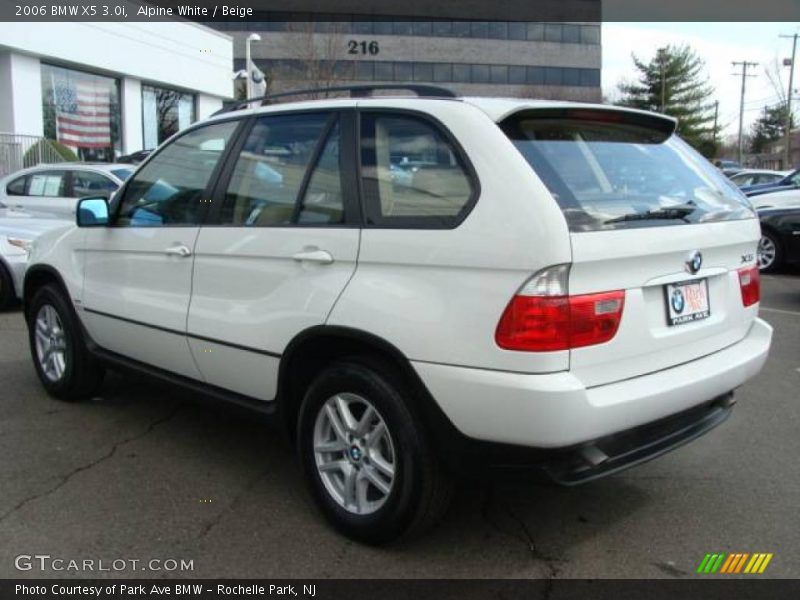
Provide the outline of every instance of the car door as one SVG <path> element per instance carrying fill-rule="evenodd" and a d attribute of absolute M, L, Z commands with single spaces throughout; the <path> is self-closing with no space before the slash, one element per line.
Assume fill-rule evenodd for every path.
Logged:
<path fill-rule="evenodd" d="M 86 228 L 83 306 L 86 325 L 93 339 L 104 348 L 122 355 L 184 376 L 201 379 L 186 342 L 186 320 L 191 288 L 193 252 L 200 226 L 208 205 L 208 198 L 225 151 L 235 134 L 239 120 L 229 120 L 195 128 L 168 143 L 149 163 L 132 177 L 121 191 L 110 228 Z"/>
<path fill-rule="evenodd" d="M 75 200 L 69 197 L 69 171 L 62 169 L 49 169 L 32 172 L 28 175 L 27 188 L 24 195 L 14 196 L 10 207 L 23 210 L 51 215 L 63 218 L 72 218 L 75 213 Z"/>
<path fill-rule="evenodd" d="M 353 112 L 316 112 L 264 116 L 256 118 L 239 151 L 230 159 L 214 200 L 217 210 L 213 220 L 201 229 L 195 250 L 193 290 L 187 325 L 190 348 L 207 382 L 264 401 L 275 397 L 279 357 L 294 336 L 306 329 L 323 323 L 355 270 L 360 236 L 355 174 L 354 117 Z"/>

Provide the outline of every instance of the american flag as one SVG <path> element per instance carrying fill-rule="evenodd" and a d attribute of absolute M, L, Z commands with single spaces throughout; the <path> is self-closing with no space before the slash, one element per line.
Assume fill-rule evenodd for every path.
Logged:
<path fill-rule="evenodd" d="M 58 109 L 56 114 L 57 140 L 66 145 L 77 148 L 105 148 L 111 146 L 111 107 L 110 90 L 104 86 L 97 86 L 87 81 L 80 81 L 75 85 L 62 85 L 56 87 L 56 102 Z"/>

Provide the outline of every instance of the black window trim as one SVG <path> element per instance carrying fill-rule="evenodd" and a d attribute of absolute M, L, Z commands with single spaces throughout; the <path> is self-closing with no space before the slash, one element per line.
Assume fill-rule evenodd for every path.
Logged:
<path fill-rule="evenodd" d="M 355 107 L 314 107 L 300 110 L 290 109 L 258 113 L 248 117 L 236 144 L 231 144 L 210 196 L 212 208 L 206 214 L 202 227 L 248 228 L 248 226 L 221 222 L 220 218 L 225 196 L 239 156 L 253 127 L 259 119 L 277 116 L 287 116 L 307 114 L 325 114 L 329 115 L 318 144 L 322 143 L 321 148 L 316 148 L 308 167 L 302 182 L 300 193 L 304 194 L 309 181 L 308 177 L 315 167 L 334 124 L 338 121 L 340 132 L 340 177 L 343 199 L 344 217 L 341 223 L 298 223 L 263 225 L 253 229 L 286 228 L 299 229 L 308 228 L 343 229 L 361 228 L 363 222 L 356 170 L 355 146 L 357 137 L 355 111 Z M 319 157 L 315 152 L 320 149 Z"/>
<path fill-rule="evenodd" d="M 108 226 L 113 228 L 128 229 L 132 227 L 118 225 L 119 214 L 128 188 L 138 173 L 166 148 L 184 136 L 202 128 L 229 122 L 237 122 L 238 124 L 209 177 L 203 195 L 206 199 L 213 198 L 213 192 L 220 174 L 230 154 L 230 150 L 240 141 L 249 118 L 236 115 L 232 117 L 198 122 L 176 133 L 156 148 L 134 171 L 117 191 L 115 198 L 115 204 Z M 188 224 L 152 225 L 143 225 L 138 228 L 176 228 L 199 227 L 204 226 L 211 208 L 208 203 L 203 203 L 205 205 L 201 210 L 197 223 Z"/>
<path fill-rule="evenodd" d="M 357 168 L 363 228 L 368 229 L 413 229 L 436 230 L 452 230 L 458 228 L 472 212 L 481 194 L 481 183 L 476 171 L 463 147 L 454 135 L 439 119 L 428 113 L 411 109 L 388 107 L 384 108 L 360 107 L 357 110 Z M 361 138 L 361 118 L 363 114 L 397 115 L 409 117 L 424 121 L 435 129 L 451 147 L 464 170 L 471 188 L 471 194 L 457 215 L 453 217 L 440 216 L 424 217 L 379 217 L 379 221 L 371 222 L 364 192 Z"/>

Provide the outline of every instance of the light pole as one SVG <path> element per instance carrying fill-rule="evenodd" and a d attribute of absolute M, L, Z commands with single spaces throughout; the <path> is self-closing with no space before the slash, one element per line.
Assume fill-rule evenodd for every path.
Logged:
<path fill-rule="evenodd" d="M 252 98 L 252 71 L 253 67 L 251 59 L 251 42 L 256 41 L 261 41 L 261 35 L 252 32 L 246 39 L 246 59 L 245 70 L 247 71 L 246 92 L 247 99 Z"/>

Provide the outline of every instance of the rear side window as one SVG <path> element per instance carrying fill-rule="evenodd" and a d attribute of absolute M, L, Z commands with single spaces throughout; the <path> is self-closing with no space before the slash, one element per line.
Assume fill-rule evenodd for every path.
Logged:
<path fill-rule="evenodd" d="M 43 197 L 64 197 L 66 194 L 66 171 L 44 171 L 29 175 L 29 181 L 27 193 L 28 196 Z"/>
<path fill-rule="evenodd" d="M 254 125 L 237 159 L 226 193 L 219 221 L 224 225 L 254 227 L 341 224 L 344 219 L 340 164 L 340 136 L 337 116 L 327 113 L 263 116 Z"/>
<path fill-rule="evenodd" d="M 76 198 L 101 195 L 107 196 L 118 188 L 117 184 L 107 177 L 98 173 L 87 171 L 72 171 L 72 196 Z"/>
<path fill-rule="evenodd" d="M 194 129 L 171 142 L 131 178 L 125 190 L 116 224 L 122 227 L 153 227 L 198 225 L 203 217 L 203 210 L 207 205 L 203 197 L 211 175 L 238 125 L 238 121 L 227 121 L 208 125 Z"/>
<path fill-rule="evenodd" d="M 7 195 L 14 196 L 18 196 L 25 195 L 25 191 L 26 187 L 27 177 L 23 176 L 13 180 L 7 185 L 6 190 Z"/>
<path fill-rule="evenodd" d="M 656 117 L 618 112 L 581 109 L 522 112 L 501 123 L 501 127 L 547 187 L 561 208 L 572 231 L 588 231 L 618 228 L 659 226 L 749 218 L 754 215 L 749 203 L 737 187 L 694 150 L 672 133 L 672 124 Z"/>
<path fill-rule="evenodd" d="M 416 116 L 365 112 L 361 117 L 361 173 L 366 215 L 368 224 L 380 226 L 449 228 L 457 225 L 471 208 L 476 191 L 476 185 L 454 143 L 434 124 Z"/>

